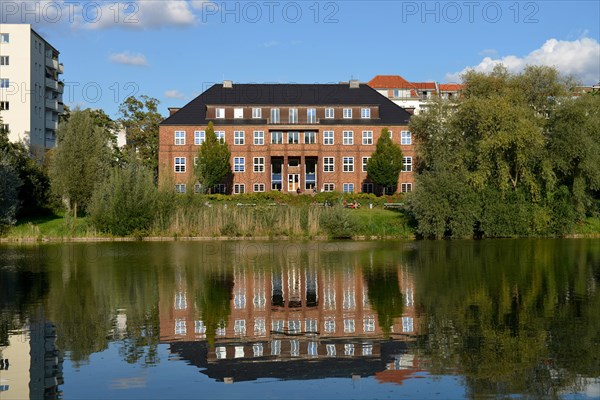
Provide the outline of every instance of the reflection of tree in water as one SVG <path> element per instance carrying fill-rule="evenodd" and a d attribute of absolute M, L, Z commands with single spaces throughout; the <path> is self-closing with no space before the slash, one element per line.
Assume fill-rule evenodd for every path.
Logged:
<path fill-rule="evenodd" d="M 519 394 L 537 397 L 557 397 L 566 390 L 581 390 L 586 378 L 600 376 L 600 363 L 597 356 L 600 352 L 600 297 L 597 289 L 598 281 L 593 272 L 600 260 L 600 247 L 589 242 L 509 241 L 501 242 L 422 244 L 418 264 L 420 269 L 416 291 L 427 311 L 425 325 L 430 331 L 419 340 L 420 356 L 428 359 L 432 373 L 459 372 L 463 374 L 471 397 Z"/>
<path fill-rule="evenodd" d="M 389 336 L 391 327 L 394 323 L 394 319 L 402 316 L 404 308 L 403 297 L 399 285 L 398 268 L 391 266 L 381 266 L 377 267 L 372 267 L 363 269 L 364 278 L 367 284 L 368 290 L 368 297 L 372 308 L 377 312 L 379 324 L 385 336 Z"/>
<path fill-rule="evenodd" d="M 203 276 L 200 281 L 201 289 L 195 291 L 196 296 L 195 300 L 202 319 L 205 323 L 207 340 L 210 346 L 214 344 L 217 328 L 224 328 L 231 312 L 230 307 L 234 284 L 233 277 L 231 272 L 222 270 L 214 270 L 212 271 L 202 271 Z"/>

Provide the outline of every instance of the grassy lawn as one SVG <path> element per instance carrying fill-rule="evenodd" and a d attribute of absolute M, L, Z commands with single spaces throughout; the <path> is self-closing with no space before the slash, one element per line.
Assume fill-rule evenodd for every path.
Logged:
<path fill-rule="evenodd" d="M 81 217 L 77 219 L 74 229 L 68 226 L 64 217 L 57 215 L 50 215 L 46 216 L 22 219 L 6 233 L 6 238 L 17 238 L 32 237 L 36 238 L 51 237 L 53 238 L 74 237 L 99 236 L 97 232 L 92 228 L 88 222 L 87 217 Z"/>
<path fill-rule="evenodd" d="M 361 207 L 363 208 L 350 210 L 350 214 L 358 226 L 358 235 L 379 236 L 410 237 L 414 237 L 414 230 L 409 226 L 409 222 L 405 215 L 400 211 L 375 208 L 371 209 L 367 207 Z"/>

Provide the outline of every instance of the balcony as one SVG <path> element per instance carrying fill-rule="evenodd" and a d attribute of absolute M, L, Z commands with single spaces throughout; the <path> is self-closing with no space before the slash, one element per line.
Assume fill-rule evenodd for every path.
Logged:
<path fill-rule="evenodd" d="M 64 74 L 64 65 L 61 63 L 59 63 L 58 66 L 58 73 L 60 74 Z"/>
<path fill-rule="evenodd" d="M 46 129 L 54 130 L 54 131 L 58 129 L 58 120 L 54 120 L 46 118 Z"/>
<path fill-rule="evenodd" d="M 58 93 L 62 94 L 64 91 L 64 83 L 62 81 L 58 81 L 58 90 L 57 88 Z"/>
<path fill-rule="evenodd" d="M 59 89 L 58 81 L 55 80 L 51 78 L 46 78 L 45 84 L 47 85 L 45 86 L 55 91 L 58 91 Z"/>
<path fill-rule="evenodd" d="M 50 110 L 57 111 L 58 109 L 58 101 L 55 99 L 46 99 L 45 101 L 45 105 L 47 109 L 52 109 Z"/>
<path fill-rule="evenodd" d="M 58 105 L 57 110 L 59 114 L 60 112 L 60 114 L 64 113 L 64 104 L 62 102 L 58 102 Z"/>
<path fill-rule="evenodd" d="M 52 68 L 56 70 L 59 68 L 59 64 L 57 59 L 50 58 L 46 58 L 46 66 Z"/>

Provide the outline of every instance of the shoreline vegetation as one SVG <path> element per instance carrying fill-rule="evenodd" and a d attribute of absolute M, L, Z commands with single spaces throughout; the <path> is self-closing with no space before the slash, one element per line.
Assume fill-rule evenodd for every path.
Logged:
<path fill-rule="evenodd" d="M 395 205 L 405 204 L 406 195 L 399 195 L 379 197 L 367 194 L 320 193 L 316 195 L 290 195 L 272 192 L 259 195 L 251 194 L 230 196 L 220 195 L 199 195 L 191 194 L 168 196 L 158 210 L 148 230 L 137 230 L 129 234 L 117 235 L 100 231 L 94 225 L 90 215 L 74 219 L 67 214 L 63 215 L 52 214 L 47 216 L 23 219 L 0 236 L 0 243 L 144 241 L 276 240 L 309 240 L 322 241 L 336 239 L 363 240 L 394 240 L 398 239 L 415 240 L 419 238 L 416 225 L 409 212 L 404 207 L 388 209 L 385 205 L 391 203 Z M 567 238 L 600 237 L 600 218 L 588 218 L 571 232 L 555 236 L 533 235 L 524 236 L 512 235 L 506 237 L 562 237 Z M 360 208 L 354 209 L 347 207 L 357 200 Z"/>

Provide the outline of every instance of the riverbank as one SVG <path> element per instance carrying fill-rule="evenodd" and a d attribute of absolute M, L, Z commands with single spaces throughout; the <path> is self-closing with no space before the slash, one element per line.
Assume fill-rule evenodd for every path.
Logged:
<path fill-rule="evenodd" d="M 339 238 L 358 240 L 397 239 L 414 239 L 415 232 L 404 212 L 379 208 L 346 209 L 341 207 L 329 207 L 313 206 L 309 207 L 283 206 L 277 207 L 269 206 L 235 207 L 221 205 L 187 212 L 177 212 L 171 220 L 146 231 L 139 231 L 125 237 L 119 237 L 100 232 L 94 227 L 88 217 L 79 218 L 75 221 L 56 215 L 29 219 L 20 221 L 0 238 L 0 242 L 54 242 L 129 241 L 142 240 L 146 241 L 201 240 L 325 240 Z"/>

